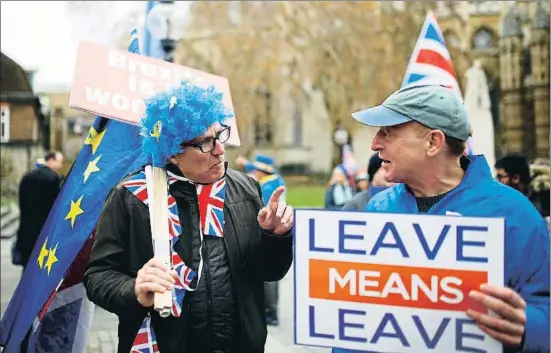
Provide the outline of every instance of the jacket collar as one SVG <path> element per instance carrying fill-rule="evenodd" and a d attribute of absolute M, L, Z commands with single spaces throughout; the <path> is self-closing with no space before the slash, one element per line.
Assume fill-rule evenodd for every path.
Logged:
<path fill-rule="evenodd" d="M 462 181 L 459 186 L 463 188 L 472 185 L 479 184 L 484 181 L 494 180 L 493 179 L 489 164 L 486 159 L 483 155 L 472 155 L 468 157 L 464 156 L 461 159 L 461 164 L 462 166 L 466 165 L 466 172 L 464 176 Z"/>
<path fill-rule="evenodd" d="M 471 155 L 469 156 L 462 156 L 460 160 L 461 167 L 465 170 L 465 174 L 459 185 L 449 192 L 447 194 L 454 194 L 472 186 L 479 185 L 484 182 L 492 181 L 493 179 L 487 160 L 483 155 Z M 397 192 L 411 196 L 412 200 L 416 199 L 406 184 L 401 183 L 395 186 Z"/>

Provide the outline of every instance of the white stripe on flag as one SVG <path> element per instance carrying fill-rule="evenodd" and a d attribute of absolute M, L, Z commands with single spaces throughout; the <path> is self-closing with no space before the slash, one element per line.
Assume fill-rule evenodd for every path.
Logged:
<path fill-rule="evenodd" d="M 432 39 L 425 38 L 421 38 L 420 43 L 419 50 L 426 49 L 434 51 L 438 53 L 449 60 L 451 60 L 451 57 L 446 47 L 444 46 L 439 42 Z"/>
<path fill-rule="evenodd" d="M 431 64 L 416 63 L 412 65 L 409 74 L 415 74 L 415 73 L 423 75 L 430 76 L 433 78 L 442 80 L 442 84 L 449 84 L 453 81 L 455 85 L 457 85 L 457 81 L 455 77 L 445 70 L 442 69 Z"/>

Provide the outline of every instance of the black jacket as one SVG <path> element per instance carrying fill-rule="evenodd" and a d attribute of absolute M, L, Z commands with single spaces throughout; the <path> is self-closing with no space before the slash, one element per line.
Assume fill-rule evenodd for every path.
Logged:
<path fill-rule="evenodd" d="M 59 175 L 47 166 L 40 166 L 25 174 L 20 183 L 19 188 L 19 205 L 20 211 L 19 226 L 16 245 L 21 254 L 22 258 L 23 264 L 27 263 L 30 257 L 41 230 L 45 223 L 52 207 L 60 190 L 61 183 L 61 179 Z"/>
<path fill-rule="evenodd" d="M 119 315 L 119 340 L 118 353 L 128 353 L 144 317 L 150 313 L 160 352 L 165 353 L 234 352 L 263 352 L 267 334 L 265 319 L 264 292 L 263 281 L 277 281 L 284 277 L 292 263 L 292 235 L 276 236 L 264 233 L 258 225 L 257 215 L 262 205 L 261 191 L 257 182 L 240 172 L 228 170 L 226 175 L 225 222 L 223 239 L 206 235 L 202 246 L 204 263 L 202 278 L 196 292 L 186 292 L 181 317 L 162 318 L 151 308 L 143 308 L 137 301 L 134 291 L 134 280 L 138 271 L 153 255 L 148 208 L 123 186 L 118 185 L 108 197 L 98 225 L 95 242 L 84 280 L 89 299 L 105 309 Z M 199 261 L 199 220 L 195 186 L 185 182 L 179 181 L 169 187 L 177 202 L 182 230 L 181 240 L 177 244 L 177 251 L 186 263 L 196 269 Z"/>

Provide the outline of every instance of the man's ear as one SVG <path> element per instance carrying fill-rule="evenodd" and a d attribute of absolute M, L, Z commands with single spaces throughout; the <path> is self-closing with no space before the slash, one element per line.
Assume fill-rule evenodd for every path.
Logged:
<path fill-rule="evenodd" d="M 170 157 L 169 160 L 171 163 L 177 166 L 178 166 L 178 160 L 173 156 L 174 157 Z"/>
<path fill-rule="evenodd" d="M 438 154 L 445 144 L 445 136 L 443 132 L 439 130 L 434 130 L 430 131 L 428 136 L 429 148 L 427 151 L 428 157 L 432 157 Z"/>

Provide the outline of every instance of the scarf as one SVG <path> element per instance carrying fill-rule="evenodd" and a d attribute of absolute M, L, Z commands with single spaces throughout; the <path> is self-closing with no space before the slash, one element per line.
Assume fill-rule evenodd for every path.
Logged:
<path fill-rule="evenodd" d="M 172 293 L 172 301 L 171 314 L 176 317 L 181 316 L 182 304 L 186 291 L 194 291 L 197 287 L 201 278 L 203 261 L 201 248 L 199 252 L 200 256 L 200 263 L 197 271 L 186 265 L 175 249 L 177 243 L 182 230 L 175 198 L 168 192 L 168 217 L 170 238 L 171 266 L 178 274 Z M 192 183 L 196 188 L 199 210 L 201 239 L 205 235 L 223 237 L 224 219 L 224 208 L 226 180 L 223 178 L 211 184 L 206 185 L 197 184 L 190 180 L 176 175 L 167 170 L 168 185 L 181 181 Z M 151 322 L 151 315 L 148 313 L 143 322 L 133 343 L 131 353 L 159 353 L 155 334 Z M 147 206 L 149 206 L 145 171 L 140 171 L 121 184 Z M 196 276 L 198 278 L 193 289 L 190 285 Z"/>

